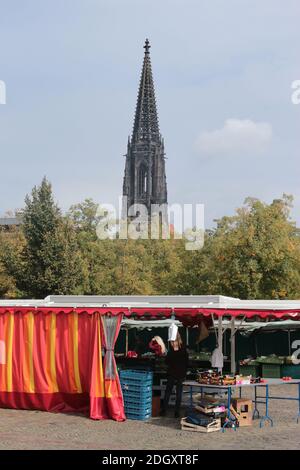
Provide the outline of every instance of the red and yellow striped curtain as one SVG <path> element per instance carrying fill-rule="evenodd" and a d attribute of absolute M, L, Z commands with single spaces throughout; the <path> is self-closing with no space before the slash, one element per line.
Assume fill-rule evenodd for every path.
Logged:
<path fill-rule="evenodd" d="M 69 313 L 61 312 L 23 311 L 10 309 L 0 312 L 0 407 L 23 409 L 33 409 L 62 412 L 74 411 L 83 412 L 88 412 L 91 418 L 96 419 L 111 418 L 122 422 L 125 418 L 122 394 L 117 372 L 111 379 L 106 379 L 103 367 L 101 339 L 103 335 L 99 312 L 90 313 L 73 311 Z"/>

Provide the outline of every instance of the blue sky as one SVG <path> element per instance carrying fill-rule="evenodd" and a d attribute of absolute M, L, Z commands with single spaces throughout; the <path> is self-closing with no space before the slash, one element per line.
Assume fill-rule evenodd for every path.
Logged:
<path fill-rule="evenodd" d="M 52 183 L 56 198 L 63 209 L 90 196 L 98 203 L 115 203 L 121 193 L 127 137 L 131 131 L 142 63 L 144 39 L 149 36 L 161 131 L 166 145 L 169 202 L 184 203 L 204 203 L 206 225 L 210 226 L 214 218 L 232 214 L 247 196 L 257 197 L 269 202 L 285 193 L 295 196 L 294 218 L 300 223 L 299 153 L 300 135 L 300 105 L 291 104 L 291 82 L 300 79 L 299 47 L 300 41 L 300 0 L 129 0 L 0 0 L 0 79 L 6 83 L 7 105 L 0 105 L 0 156 L 1 160 L 0 213 L 22 206 L 25 194 L 46 175 Z"/>

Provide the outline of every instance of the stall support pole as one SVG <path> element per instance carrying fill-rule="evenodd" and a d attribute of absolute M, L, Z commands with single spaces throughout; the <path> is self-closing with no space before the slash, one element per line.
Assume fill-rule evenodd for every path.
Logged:
<path fill-rule="evenodd" d="M 126 329 L 126 333 L 125 346 L 125 354 L 127 358 L 128 350 L 128 329 Z"/>
<path fill-rule="evenodd" d="M 223 339 L 222 316 L 219 316 L 218 319 L 218 346 L 219 350 L 223 353 Z M 221 372 L 222 374 L 222 370 L 220 368 Z"/>
<path fill-rule="evenodd" d="M 297 420 L 297 424 L 299 423 L 300 415 L 300 383 L 298 383 L 298 411 Z"/>
<path fill-rule="evenodd" d="M 231 322 L 231 373 L 234 374 L 236 373 L 236 362 L 235 351 L 236 347 L 235 342 L 235 321 L 234 317 L 232 317 Z"/>
<path fill-rule="evenodd" d="M 223 352 L 223 337 L 222 320 L 222 316 L 219 316 L 218 319 L 218 346 L 221 352 Z"/>

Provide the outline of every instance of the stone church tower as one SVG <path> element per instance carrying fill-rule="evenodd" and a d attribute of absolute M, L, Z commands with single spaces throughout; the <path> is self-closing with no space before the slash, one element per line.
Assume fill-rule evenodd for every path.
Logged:
<path fill-rule="evenodd" d="M 140 82 L 132 135 L 128 140 L 123 188 L 123 197 L 127 196 L 127 204 L 123 205 L 123 217 L 128 217 L 128 209 L 134 204 L 142 204 L 146 206 L 149 216 L 151 213 L 151 205 L 156 204 L 167 206 L 167 187 L 165 169 L 165 164 L 164 141 L 159 131 L 159 127 L 155 97 L 155 93 L 151 67 L 150 54 L 150 46 L 147 38 L 144 47 L 145 51 L 142 72 Z M 166 212 L 162 214 L 166 222 Z"/>

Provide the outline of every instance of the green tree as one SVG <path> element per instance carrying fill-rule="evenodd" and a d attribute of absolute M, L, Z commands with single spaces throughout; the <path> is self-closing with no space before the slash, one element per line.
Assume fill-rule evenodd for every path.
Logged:
<path fill-rule="evenodd" d="M 15 298 L 17 295 L 16 287 L 14 278 L 8 274 L 4 264 L 0 261 L 0 297 L 3 298 Z"/>
<path fill-rule="evenodd" d="M 217 221 L 216 228 L 206 232 L 204 248 L 199 251 L 186 251 L 184 240 L 146 240 L 98 239 L 96 234 L 97 216 L 97 206 L 90 198 L 72 207 L 65 218 L 54 202 L 50 183 L 45 178 L 39 187 L 35 187 L 26 200 L 25 208 L 22 212 L 23 228 L 0 233 L 0 295 L 6 297 L 18 297 L 22 296 L 43 297 L 49 294 L 109 294 L 113 295 L 156 294 L 220 294 L 243 298 L 295 298 L 300 296 L 300 242 L 299 231 L 290 217 L 292 198 L 285 195 L 268 205 L 256 199 L 249 198 L 233 217 L 224 217 Z"/>
<path fill-rule="evenodd" d="M 151 257 L 152 281 L 151 279 L 152 285 L 153 293 L 159 295 L 176 295 L 180 289 L 180 274 L 183 268 L 183 264 L 185 257 L 188 252 L 185 249 L 185 244 L 184 240 L 166 239 L 168 240 L 150 240 L 146 242 L 147 249 Z"/>
<path fill-rule="evenodd" d="M 21 214 L 23 222 L 23 229 L 27 244 L 28 254 L 33 262 L 37 264 L 37 269 L 40 269 L 40 264 L 38 261 L 38 255 L 44 243 L 46 236 L 51 233 L 54 233 L 58 226 L 61 219 L 61 213 L 53 198 L 51 183 L 44 177 L 40 186 L 34 186 L 30 196 L 26 194 L 25 201 L 25 207 Z"/>
<path fill-rule="evenodd" d="M 25 238 L 22 230 L 15 226 L 8 231 L 0 231 L 0 296 L 6 298 L 17 298 L 24 297 L 24 293 L 19 289 L 17 287 L 16 282 L 16 278 L 21 277 L 24 271 L 23 270 L 24 264 L 21 255 L 25 245 Z"/>
<path fill-rule="evenodd" d="M 40 185 L 33 188 L 31 195 L 27 195 L 25 199 L 25 207 L 21 214 L 23 222 L 22 228 L 25 240 L 25 244 L 21 251 L 10 250 L 5 260 L 6 269 L 15 279 L 17 288 L 29 297 L 42 298 L 50 294 L 70 294 L 83 292 L 85 279 L 84 272 L 84 263 L 78 248 L 74 227 L 62 217 L 61 212 L 53 198 L 51 185 L 45 177 Z"/>
<path fill-rule="evenodd" d="M 187 257 L 184 269 L 181 275 L 182 281 L 182 289 L 185 293 L 198 294 L 206 293 L 211 294 L 220 294 L 252 299 L 259 298 L 294 298 L 300 295 L 300 246 L 299 233 L 294 222 L 290 220 L 290 212 L 292 201 L 292 197 L 284 195 L 282 199 L 275 200 L 269 205 L 255 199 L 248 198 L 242 208 L 238 209 L 236 214 L 232 217 L 224 217 L 218 221 L 216 229 L 207 234 L 203 250 L 196 252 L 191 252 Z"/>
<path fill-rule="evenodd" d="M 92 241 L 83 238 L 81 233 L 80 243 L 83 256 L 87 264 L 88 280 L 88 286 L 84 293 L 88 294 L 109 295 L 119 295 L 148 294 L 153 293 L 152 286 L 152 265 L 151 254 L 147 252 L 144 243 L 140 240 L 100 240 Z"/>
<path fill-rule="evenodd" d="M 96 227 L 101 218 L 97 214 L 98 204 L 94 202 L 91 198 L 87 198 L 82 202 L 71 206 L 67 214 L 67 216 L 73 223 L 76 230 L 88 233 L 92 235 L 95 240 L 96 238 Z"/>
<path fill-rule="evenodd" d="M 144 240 L 132 240 L 116 240 L 115 248 L 116 252 L 116 262 L 114 272 L 114 285 L 116 294 L 119 292 L 124 295 L 149 295 L 153 294 L 152 276 L 153 274 L 153 260 L 147 244 Z"/>
<path fill-rule="evenodd" d="M 49 232 L 45 235 L 44 242 L 39 253 L 39 258 L 42 266 L 42 270 L 37 278 L 33 277 L 32 282 L 35 287 L 36 292 L 40 292 L 41 296 L 48 293 L 64 295 L 71 294 L 82 294 L 85 288 L 86 278 L 85 265 L 79 250 L 75 232 L 72 226 L 65 220 L 60 220 L 53 232 Z"/>

